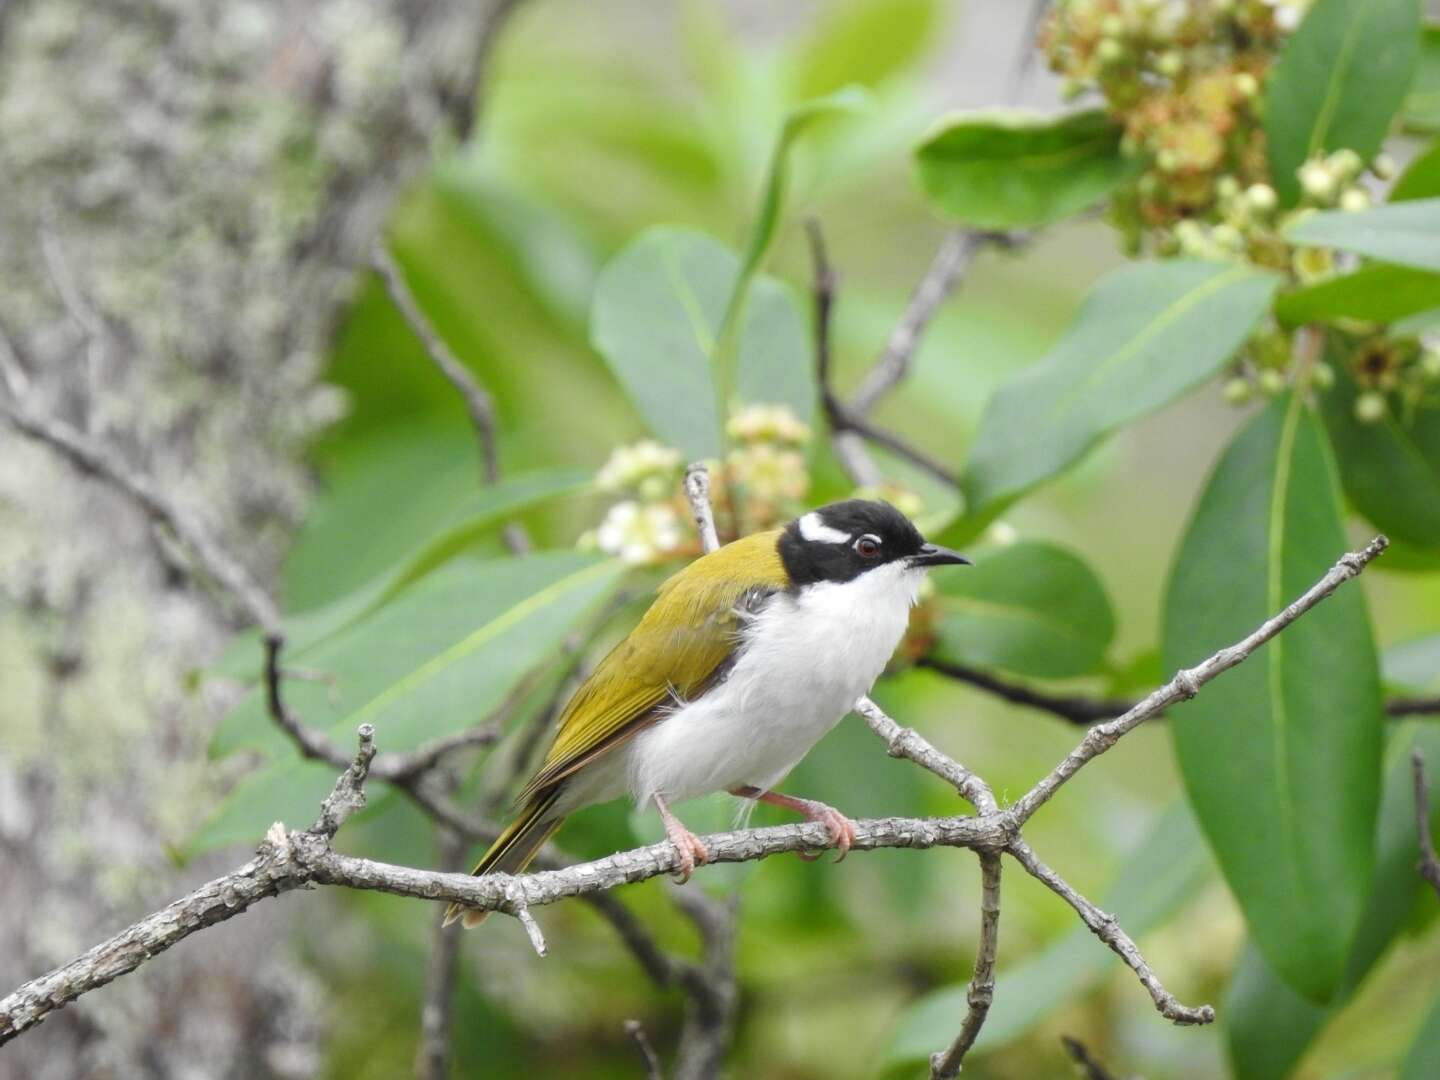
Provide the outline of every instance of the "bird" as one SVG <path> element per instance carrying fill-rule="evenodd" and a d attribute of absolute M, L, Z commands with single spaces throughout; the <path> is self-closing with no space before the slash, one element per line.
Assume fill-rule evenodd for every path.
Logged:
<path fill-rule="evenodd" d="M 517 798 L 518 812 L 474 867 L 473 875 L 522 872 L 570 813 L 629 793 L 641 809 L 653 803 L 678 854 L 678 874 L 684 882 L 710 853 L 671 810 L 672 804 L 721 791 L 785 808 L 824 825 L 841 859 L 855 840 L 854 825 L 843 813 L 821 802 L 778 793 L 773 789 L 875 682 L 902 638 L 923 577 L 934 566 L 970 564 L 965 555 L 928 542 L 902 512 L 882 500 L 849 499 L 813 509 L 779 528 L 742 537 L 691 562 L 659 586 L 657 596 L 635 628 L 602 660 L 562 709 L 546 757 Z M 446 911 L 445 926 L 460 919 L 467 928 L 480 924 L 488 913 L 455 903 Z"/>

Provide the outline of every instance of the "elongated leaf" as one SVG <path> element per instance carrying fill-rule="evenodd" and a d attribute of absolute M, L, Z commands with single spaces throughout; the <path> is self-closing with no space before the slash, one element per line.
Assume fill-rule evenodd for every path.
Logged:
<path fill-rule="evenodd" d="M 742 262 L 741 273 L 737 290 L 743 290 L 756 270 L 773 240 L 778 224 L 788 183 L 791 149 L 796 140 L 819 121 L 837 116 L 856 113 L 870 106 L 873 100 L 869 92 L 859 85 L 848 85 L 823 96 L 800 103 L 788 111 L 772 154 L 769 170 L 763 187 L 761 204 L 754 223 Z M 744 304 L 742 295 L 735 303 Z"/>
<path fill-rule="evenodd" d="M 1066 678 L 1092 673 L 1101 667 L 1115 631 L 1114 615 L 1102 584 L 1084 561 L 1066 549 L 1046 543 L 1026 541 L 978 557 L 972 570 L 939 577 L 939 606 L 942 613 L 932 654 L 939 658 L 1039 678 Z"/>
<path fill-rule="evenodd" d="M 360 722 L 373 722 L 387 749 L 403 750 L 477 722 L 496 707 L 518 680 L 556 651 L 570 630 L 599 604 L 618 582 L 624 568 L 617 562 L 566 552 L 472 564 L 463 563 L 435 572 L 362 621 L 289 658 L 290 663 L 329 672 L 335 677 L 334 698 L 329 687 L 292 679 L 286 686 L 288 704 L 311 724 L 347 745 Z M 219 725 L 211 752 L 222 755 L 243 747 L 258 747 L 273 752 L 286 746 L 286 739 L 267 718 L 259 692 L 253 692 Z"/>
<path fill-rule="evenodd" d="M 1440 306 L 1440 273 L 1381 263 L 1365 266 L 1351 273 L 1297 289 L 1280 297 L 1275 304 L 1275 315 L 1284 325 L 1297 326 L 1310 322 L 1343 318 L 1385 323 Z"/>
<path fill-rule="evenodd" d="M 1422 28 L 1420 51 L 1413 79 L 1401 111 L 1404 127 L 1411 132 L 1426 134 L 1440 133 L 1440 27 L 1432 24 Z"/>
<path fill-rule="evenodd" d="M 1323 1003 L 1340 983 L 1373 868 L 1383 717 L 1377 661 L 1361 592 L 1344 589 L 1175 712 L 1171 727 L 1187 792 L 1262 953 L 1284 980 L 1306 997 Z M 1337 477 L 1322 427 L 1299 398 L 1288 395 L 1275 401 L 1232 441 L 1208 482 L 1177 556 L 1165 604 L 1163 655 L 1167 671 L 1193 664 L 1253 629 L 1311 586 L 1347 547 Z"/>
<path fill-rule="evenodd" d="M 1398 1080 L 1433 1080 L 1440 1057 L 1440 994 L 1437 994 L 1403 1062 Z"/>
<path fill-rule="evenodd" d="M 1425 887 L 1415 872 L 1415 831 L 1410 752 L 1418 746 L 1430 758 L 1440 753 L 1440 729 L 1414 722 L 1392 732 L 1387 747 L 1383 796 L 1377 822 L 1376 860 L 1365 907 L 1335 1003 L 1328 1007 L 1306 1000 L 1276 975 L 1253 945 L 1248 946 L 1232 980 L 1224 1011 L 1232 1066 L 1237 1080 L 1280 1080 L 1289 1074 L 1317 1033 L 1351 998 L 1403 927 Z M 1432 792 L 1431 813 L 1440 813 L 1440 792 Z"/>
<path fill-rule="evenodd" d="M 1285 1080 L 1307 1048 L 1332 1015 L 1333 1009 L 1306 999 L 1276 975 L 1251 940 L 1246 943 L 1226 994 L 1223 1010 L 1231 1068 L 1235 1080 Z"/>
<path fill-rule="evenodd" d="M 327 605 L 285 620 L 287 647 L 292 656 L 355 623 L 398 595 L 402 590 L 465 550 L 479 537 L 496 528 L 519 512 L 557 497 L 585 489 L 590 479 L 584 471 L 564 468 L 517 475 L 457 503 L 439 532 L 415 544 L 403 558 L 359 589 Z"/>
<path fill-rule="evenodd" d="M 905 71 L 919 60 L 934 38 L 941 14 L 941 5 L 934 0 L 843 0 L 825 5 L 819 12 L 814 31 L 795 51 L 793 82 L 799 95 L 806 98 L 829 93 L 847 84 L 859 83 L 872 88 Z"/>
<path fill-rule="evenodd" d="M 1074 324 L 1044 358 L 1000 387 L 986 408 L 963 480 L 969 514 L 979 514 L 998 500 L 1014 497 L 1075 461 L 1111 430 L 1160 407 L 1214 374 L 1241 344 L 1267 308 L 1279 279 L 1244 266 L 1188 261 L 1130 265 L 1107 276 L 1087 298 Z"/>
<path fill-rule="evenodd" d="M 690 229 L 665 226 L 647 230 L 606 265 L 597 285 L 591 321 L 591 341 L 603 355 L 657 437 L 693 458 L 719 457 L 721 446 L 714 366 L 722 323 L 736 286 L 740 263 L 735 253 L 706 234 Z M 792 294 L 783 285 L 763 276 L 758 277 L 738 331 L 738 389 L 741 400 L 785 404 L 806 420 L 814 409 L 815 392 L 811 370 L 810 330 Z"/>
<path fill-rule="evenodd" d="M 1134 937 L 1154 929 L 1197 895 L 1211 865 L 1194 819 L 1184 805 L 1176 805 L 1167 810 L 1125 863 L 1103 902 Z M 1097 985 L 1114 969 L 1114 957 L 1083 926 L 1017 965 L 1000 970 L 993 1004 L 977 1043 L 977 1050 L 994 1049 L 1024 1034 L 1056 1009 Z M 930 992 L 913 1003 L 902 1016 L 887 1053 L 887 1065 L 900 1065 L 927 1060 L 929 1054 L 952 1039 L 959 1019 L 966 1011 L 966 984 Z"/>
<path fill-rule="evenodd" d="M 1437 143 L 1411 161 L 1392 187 L 1387 200 L 1390 204 L 1418 199 L 1440 196 L 1440 143 Z"/>
<path fill-rule="evenodd" d="M 1440 270 L 1440 198 L 1429 198 L 1387 205 L 1360 212 L 1326 211 L 1304 216 L 1285 229 L 1286 238 L 1297 245 L 1331 247 L 1425 270 Z"/>
<path fill-rule="evenodd" d="M 1287 40 L 1269 80 L 1264 109 L 1265 124 L 1273 182 L 1285 205 L 1293 205 L 1301 196 L 1296 171 L 1308 157 L 1348 147 L 1368 160 L 1378 149 L 1409 88 L 1419 50 L 1419 6 L 1416 0 L 1316 0 L 1298 30 Z"/>
<path fill-rule="evenodd" d="M 1440 632 L 1403 642 L 1389 648 L 1382 654 L 1382 669 L 1386 683 L 1414 693 L 1424 693 L 1440 689 Z"/>
<path fill-rule="evenodd" d="M 1010 109 L 954 113 L 942 118 L 922 140 L 915 154 L 921 185 L 941 210 L 964 223 L 981 228 L 1004 229 L 1048 224 L 1077 213 L 1109 193 L 1127 174 L 1130 165 L 1119 155 L 1120 126 L 1100 109 L 1052 117 Z"/>
<path fill-rule="evenodd" d="M 1345 490 L 1353 505 L 1382 531 L 1418 547 L 1440 548 L 1440 408 L 1423 408 L 1406 417 L 1389 412 L 1376 423 L 1364 424 L 1355 417 L 1355 403 L 1359 391 L 1345 363 L 1337 363 L 1336 386 L 1320 396 L 1323 418 L 1335 449 Z"/>

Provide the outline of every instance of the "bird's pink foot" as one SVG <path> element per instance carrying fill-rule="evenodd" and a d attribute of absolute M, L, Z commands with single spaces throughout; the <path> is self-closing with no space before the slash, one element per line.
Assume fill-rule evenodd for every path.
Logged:
<path fill-rule="evenodd" d="M 672 813 L 663 798 L 656 794 L 654 801 L 661 815 L 668 839 L 675 847 L 679 861 L 678 880 L 682 884 L 689 880 L 696 866 L 709 862 L 709 852 L 701 840 L 686 828 L 682 822 Z"/>
<path fill-rule="evenodd" d="M 837 863 L 844 859 L 853 845 L 856 837 L 855 825 L 847 816 L 825 803 L 757 789 L 749 785 L 731 789 L 731 793 L 741 797 L 756 799 L 800 813 L 807 821 L 824 823 L 830 838 L 830 843 L 838 852 Z M 819 858 L 819 853 L 798 852 L 799 856 L 808 862 Z"/>

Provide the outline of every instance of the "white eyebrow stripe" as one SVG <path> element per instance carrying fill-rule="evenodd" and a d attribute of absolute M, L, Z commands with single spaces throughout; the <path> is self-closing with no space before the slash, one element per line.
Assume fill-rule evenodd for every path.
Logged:
<path fill-rule="evenodd" d="M 799 532 L 803 539 L 810 542 L 822 542 L 838 544 L 847 543 L 850 539 L 850 535 L 826 525 L 821 518 L 818 512 L 812 511 L 799 518 Z"/>

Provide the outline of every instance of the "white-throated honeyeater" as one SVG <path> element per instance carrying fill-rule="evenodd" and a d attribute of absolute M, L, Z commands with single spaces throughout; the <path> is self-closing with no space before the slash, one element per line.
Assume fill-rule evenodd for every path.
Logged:
<path fill-rule="evenodd" d="M 853 826 L 840 812 L 822 803 L 781 795 L 772 790 L 880 675 L 906 629 L 922 576 L 931 567 L 969 562 L 955 551 L 927 543 L 907 517 L 884 502 L 850 499 L 807 513 L 783 528 L 744 537 L 698 559 L 663 583 L 654 602 L 632 632 L 612 650 L 567 703 L 542 766 L 519 795 L 519 812 L 472 872 L 521 872 L 571 811 L 630 793 L 641 808 L 653 801 L 678 852 L 683 877 L 709 858 L 703 845 L 670 811 L 669 804 L 720 791 L 784 806 L 825 824 L 842 856 L 853 840 Z M 445 920 L 476 926 L 487 914 L 452 904 Z"/>

